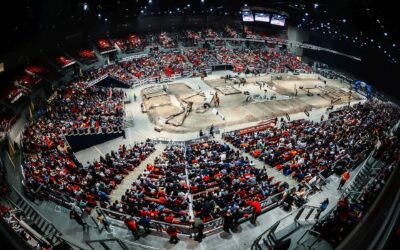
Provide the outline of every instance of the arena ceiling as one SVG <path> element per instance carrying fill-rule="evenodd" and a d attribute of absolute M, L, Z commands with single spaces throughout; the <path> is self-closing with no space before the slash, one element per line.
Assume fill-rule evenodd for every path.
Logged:
<path fill-rule="evenodd" d="M 246 5 L 251 6 L 261 6 L 286 11 L 291 15 L 290 23 L 300 24 L 305 28 L 315 28 L 316 24 L 329 22 L 332 27 L 337 27 L 339 32 L 345 33 L 349 36 L 362 36 L 367 37 L 375 42 L 381 41 L 381 46 L 390 45 L 399 40 L 398 29 L 397 11 L 388 0 L 337 0 L 333 1 L 327 0 L 282 0 L 278 1 L 272 0 L 268 1 L 262 0 L 143 0 L 119 0 L 115 1 L 103 0 L 82 0 L 62 1 L 42 0 L 36 1 L 28 0 L 7 1 L 7 8 L 2 8 L 2 30 L 6 31 L 7 39 L 2 39 L 2 51 L 8 47 L 14 47 L 18 44 L 43 33 L 50 33 L 62 24 L 68 23 L 72 26 L 81 27 L 80 23 L 117 22 L 131 20 L 141 15 L 162 15 L 166 14 L 181 15 L 190 14 L 194 11 L 204 14 L 227 15 L 238 15 L 241 8 Z"/>

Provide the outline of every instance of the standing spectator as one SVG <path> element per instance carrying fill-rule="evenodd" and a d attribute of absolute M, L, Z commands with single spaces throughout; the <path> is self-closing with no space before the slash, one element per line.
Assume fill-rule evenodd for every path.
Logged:
<path fill-rule="evenodd" d="M 149 234 L 151 232 L 150 229 L 150 218 L 146 215 L 145 215 L 140 219 L 139 224 L 143 226 L 144 229 L 146 234 Z"/>
<path fill-rule="evenodd" d="M 261 213 L 261 205 L 258 198 L 257 198 L 249 205 L 252 206 L 253 210 L 251 219 L 251 223 L 255 225 L 257 220 L 257 218 Z"/>
<path fill-rule="evenodd" d="M 194 222 L 194 227 L 197 231 L 197 235 L 195 235 L 194 240 L 199 242 L 200 243 L 204 237 L 203 232 L 204 228 L 204 224 L 201 218 L 195 217 Z"/>
<path fill-rule="evenodd" d="M 74 207 L 73 207 L 70 212 L 70 217 L 71 219 L 75 219 L 75 220 L 78 224 L 82 226 L 83 230 L 85 230 L 86 224 L 83 220 L 81 216 L 80 216 L 78 212 L 76 212 Z"/>
<path fill-rule="evenodd" d="M 223 230 L 228 233 L 230 233 L 230 231 L 233 227 L 233 216 L 230 209 L 228 209 L 226 213 L 223 218 L 224 218 Z"/>
<path fill-rule="evenodd" d="M 136 102 L 137 98 L 136 94 L 134 94 L 133 98 L 134 96 L 134 102 Z"/>
<path fill-rule="evenodd" d="M 99 224 L 103 224 L 103 225 L 107 232 L 108 231 L 110 230 L 109 226 L 109 222 L 105 219 L 104 215 L 98 210 L 96 210 L 97 214 L 96 220 L 97 219 L 99 223 Z"/>
<path fill-rule="evenodd" d="M 214 127 L 213 123 L 210 127 L 210 137 L 211 135 L 214 139 Z"/>
<path fill-rule="evenodd" d="M 133 236 L 134 236 L 136 240 L 140 238 L 136 222 L 133 218 L 129 218 L 128 215 L 125 220 L 125 224 L 131 232 Z"/>
<path fill-rule="evenodd" d="M 239 209 L 235 209 L 237 210 L 233 212 L 233 229 L 232 231 L 236 232 L 238 229 L 239 224 L 239 220 L 241 219 L 243 215 L 242 211 L 238 208 Z"/>
<path fill-rule="evenodd" d="M 170 237 L 169 243 L 177 244 L 179 242 L 179 238 L 177 236 L 178 232 L 178 228 L 175 226 L 171 225 L 167 230 L 167 232 Z"/>
<path fill-rule="evenodd" d="M 319 206 L 318 212 L 315 217 L 317 219 L 318 219 L 321 213 L 328 207 L 329 203 L 329 199 L 327 198 L 321 203 L 320 204 L 320 208 Z"/>
<path fill-rule="evenodd" d="M 99 194 L 100 201 L 101 201 L 108 204 L 109 205 L 110 205 L 110 201 L 108 196 L 104 191 L 100 191 Z"/>
<path fill-rule="evenodd" d="M 342 177 L 340 181 L 339 185 L 337 189 L 340 190 L 343 186 L 348 180 L 350 177 L 350 175 L 348 171 L 346 170 L 342 175 Z"/>

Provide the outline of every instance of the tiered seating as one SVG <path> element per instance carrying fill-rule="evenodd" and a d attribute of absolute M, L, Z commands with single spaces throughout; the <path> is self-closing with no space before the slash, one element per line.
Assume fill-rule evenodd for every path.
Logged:
<path fill-rule="evenodd" d="M 191 30 L 185 30 L 183 33 L 183 41 L 186 47 L 187 46 L 197 46 L 202 40 L 201 35 L 197 32 L 195 32 Z"/>
<path fill-rule="evenodd" d="M 199 217 L 206 221 L 218 218 L 231 206 L 235 206 L 242 209 L 247 207 L 257 198 L 261 200 L 280 192 L 284 190 L 287 184 L 283 185 L 279 182 L 273 182 L 273 177 L 269 177 L 265 168 L 261 169 L 255 168 L 253 163 L 247 158 L 242 157 L 239 152 L 231 149 L 227 144 L 223 144 L 213 141 L 206 141 L 208 142 L 197 144 L 193 144 L 188 147 L 186 153 L 189 166 L 188 170 L 189 176 L 190 188 L 193 198 L 193 207 L 195 216 Z"/>
<path fill-rule="evenodd" d="M 60 55 L 55 58 L 55 62 L 62 68 L 65 68 L 75 63 L 75 61 L 71 58 L 67 57 L 69 56 L 64 55 Z"/>
<path fill-rule="evenodd" d="M 114 203 L 111 209 L 139 216 L 147 215 L 152 219 L 173 223 L 188 224 L 188 201 L 187 197 L 188 191 L 188 185 L 186 181 L 186 165 L 184 157 L 184 147 L 167 146 L 162 155 L 158 157 L 154 160 L 154 164 L 147 165 L 146 170 L 139 176 L 137 180 L 125 194 L 122 198 L 121 205 Z"/>
<path fill-rule="evenodd" d="M 86 88 L 86 86 L 83 82 L 69 83 L 65 89 L 61 89 L 58 98 L 54 100 L 51 109 L 52 112 L 56 112 L 60 127 L 62 133 L 66 135 L 73 134 L 103 133 L 114 132 L 120 130 L 122 126 L 123 114 L 123 101 L 124 95 L 123 91 L 96 87 Z"/>
<path fill-rule="evenodd" d="M 283 172 L 284 175 L 290 175 L 298 181 L 308 181 L 314 177 L 320 171 L 327 169 L 331 172 L 335 171 L 340 172 L 347 168 L 351 168 L 357 165 L 364 155 L 373 146 L 374 138 L 395 123 L 399 119 L 399 110 L 393 106 L 378 102 L 376 103 L 366 103 L 361 105 L 357 105 L 346 110 L 344 117 L 336 118 L 332 118 L 329 122 L 317 123 L 310 121 L 300 120 L 287 123 L 281 128 L 272 128 L 257 132 L 241 135 L 237 133 L 231 133 L 225 136 L 225 140 L 230 141 L 236 147 L 250 153 L 256 158 Z M 378 115 L 372 110 L 379 110 L 383 109 Z"/>
<path fill-rule="evenodd" d="M 78 51 L 79 61 L 80 61 L 84 63 L 88 63 L 86 64 L 92 63 L 97 61 L 97 58 L 94 51 L 90 49 L 83 49 Z"/>
<path fill-rule="evenodd" d="M 187 63 L 185 58 L 182 54 L 174 52 L 166 53 L 161 52 L 159 53 L 155 53 L 155 56 L 154 54 L 156 60 L 160 65 L 163 69 L 164 73 L 167 77 L 173 76 L 175 74 L 182 74 L 183 71 L 192 71 L 191 66 L 191 65 Z"/>
<path fill-rule="evenodd" d="M 214 51 L 210 51 L 204 48 L 199 48 L 201 49 L 191 49 L 185 50 L 184 54 L 193 65 L 194 65 L 195 69 L 202 69 L 206 67 L 210 67 L 221 63 L 215 58 L 215 54 Z"/>
<path fill-rule="evenodd" d="M 373 204 L 380 193 L 384 188 L 394 168 L 399 167 L 400 156 L 399 153 L 399 142 L 395 135 L 394 137 L 387 137 L 383 140 L 385 143 L 381 149 L 382 154 L 378 153 L 374 157 L 384 162 L 385 164 L 378 172 L 376 176 L 366 185 L 358 199 L 351 203 L 345 196 L 338 201 L 336 206 L 332 213 L 314 226 L 314 230 L 320 233 L 320 237 L 330 242 L 335 246 L 339 245 L 350 233 L 357 225 Z"/>
<path fill-rule="evenodd" d="M 177 47 L 177 43 L 171 36 L 171 35 L 166 32 L 161 32 L 158 37 L 158 40 L 160 45 L 165 48 L 173 48 Z"/>
<path fill-rule="evenodd" d="M 108 39 L 99 39 L 97 42 L 97 47 L 100 52 L 100 53 L 104 53 L 115 49 L 113 43 Z"/>
<path fill-rule="evenodd" d="M 274 50 L 268 50 L 263 53 L 263 58 L 267 63 L 268 61 L 268 66 L 272 71 L 277 72 L 283 72 L 287 68 L 291 70 L 291 71 L 300 70 L 304 72 L 305 73 L 311 73 L 312 71 L 311 67 L 302 62 L 294 56 L 288 52 L 287 51 L 282 53 Z"/>
<path fill-rule="evenodd" d="M 121 63 L 120 65 L 130 73 L 139 79 L 158 78 L 161 76 L 158 63 L 156 59 L 150 56 L 146 56 L 138 59 L 135 59 Z"/>
<path fill-rule="evenodd" d="M 92 205 L 97 198 L 99 191 L 108 191 L 119 181 L 126 170 L 138 165 L 137 161 L 131 161 L 135 159 L 142 159 L 152 151 L 150 145 L 135 145 L 133 149 L 123 151 L 119 154 L 111 154 L 104 159 L 94 163 L 88 168 L 84 168 L 76 161 L 72 152 L 64 138 L 63 133 L 95 133 L 99 131 L 105 133 L 113 132 L 122 126 L 122 101 L 123 95 L 121 91 L 100 88 L 96 87 L 86 88 L 86 84 L 82 82 L 68 84 L 58 91 L 58 95 L 47 108 L 47 112 L 32 124 L 23 132 L 22 149 L 24 156 L 23 168 L 28 188 L 35 191 L 42 185 L 41 191 L 45 194 L 50 191 L 62 193 L 74 198 L 88 202 Z"/>

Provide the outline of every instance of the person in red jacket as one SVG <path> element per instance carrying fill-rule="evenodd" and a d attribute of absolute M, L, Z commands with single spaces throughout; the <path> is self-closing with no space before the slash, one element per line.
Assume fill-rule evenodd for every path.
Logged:
<path fill-rule="evenodd" d="M 250 205 L 253 209 L 252 217 L 251 219 L 251 223 L 255 225 L 257 220 L 257 218 L 261 213 L 261 205 L 258 198 L 256 198 Z"/>
<path fill-rule="evenodd" d="M 135 220 L 128 217 L 125 220 L 125 224 L 131 232 L 135 238 L 136 240 L 140 238 L 137 227 L 136 222 Z"/>
<path fill-rule="evenodd" d="M 346 170 L 343 174 L 339 184 L 338 189 L 337 187 L 338 190 L 342 188 L 345 183 L 347 182 L 350 177 L 350 175 L 348 171 Z"/>
<path fill-rule="evenodd" d="M 177 244 L 179 241 L 178 236 L 177 238 L 178 232 L 178 228 L 176 226 L 172 226 L 171 224 L 167 230 L 167 232 L 170 237 L 169 243 Z"/>

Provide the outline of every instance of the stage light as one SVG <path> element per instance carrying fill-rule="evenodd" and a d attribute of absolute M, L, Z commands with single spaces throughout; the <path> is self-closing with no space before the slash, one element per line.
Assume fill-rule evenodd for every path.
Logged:
<path fill-rule="evenodd" d="M 386 33 L 385 31 L 384 36 L 387 37 L 388 35 L 387 31 Z"/>
<path fill-rule="evenodd" d="M 345 23 L 346 23 L 346 19 L 343 19 L 342 22 Z"/>
<path fill-rule="evenodd" d="M 305 15 L 306 16 L 310 15 L 306 12 Z"/>
<path fill-rule="evenodd" d="M 314 5 L 314 8 L 318 8 L 319 6 L 318 2 L 317 4 L 316 2 Z"/>
<path fill-rule="evenodd" d="M 396 44 L 392 44 L 393 47 L 396 47 Z"/>
<path fill-rule="evenodd" d="M 148 0 L 148 3 L 151 4 L 152 2 L 152 0 Z"/>
<path fill-rule="evenodd" d="M 88 5 L 89 4 L 85 3 L 83 5 L 83 10 L 86 11 L 88 10 Z"/>
<path fill-rule="evenodd" d="M 201 0 L 201 3 L 204 3 L 205 1 L 206 0 Z"/>

